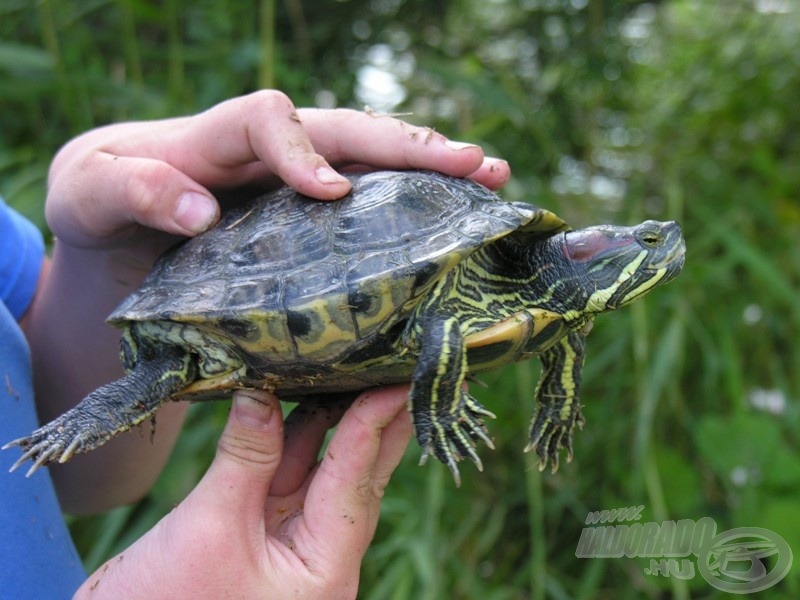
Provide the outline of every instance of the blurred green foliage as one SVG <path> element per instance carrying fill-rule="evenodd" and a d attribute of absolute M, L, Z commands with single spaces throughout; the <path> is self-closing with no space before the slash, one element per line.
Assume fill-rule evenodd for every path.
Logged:
<path fill-rule="evenodd" d="M 300 105 L 349 106 L 410 113 L 409 120 L 430 125 L 454 138 L 474 141 L 510 161 L 516 175 L 503 194 L 555 209 L 577 227 L 603 220 L 632 222 L 646 218 L 677 219 L 683 224 L 689 247 L 686 270 L 678 280 L 622 313 L 601 318 L 590 337 L 583 395 L 587 427 L 576 436 L 575 459 L 556 474 L 540 473 L 522 452 L 539 366 L 528 362 L 487 375 L 475 393 L 499 418 L 490 424 L 498 450 L 481 450 L 486 472 L 462 468 L 463 484 L 457 491 L 438 463 L 417 469 L 419 449 L 413 444 L 388 489 L 378 533 L 364 565 L 361 597 L 366 599 L 709 598 L 722 596 L 698 576 L 688 581 L 644 574 L 647 559 L 576 559 L 575 552 L 587 512 L 644 504 L 643 521 L 715 518 L 719 531 L 746 526 L 772 528 L 800 553 L 800 459 L 798 453 L 800 234 L 800 10 L 791 0 L 733 0 L 723 3 L 683 0 L 644 3 L 627 0 L 458 0 L 448 3 L 418 0 L 239 2 L 212 0 L 149 2 L 145 0 L 3 0 L 0 9 L 0 193 L 41 226 L 47 164 L 59 145 L 87 128 L 122 119 L 156 118 L 199 111 L 221 100 L 262 87 L 279 87 Z M 138 505 L 71 522 L 73 533 L 90 569 L 131 542 L 185 495 L 209 463 L 227 408 L 221 404 L 196 406 L 169 466 L 149 496 Z M 796 566 L 782 582 L 759 597 L 800 597 L 800 569 Z"/>

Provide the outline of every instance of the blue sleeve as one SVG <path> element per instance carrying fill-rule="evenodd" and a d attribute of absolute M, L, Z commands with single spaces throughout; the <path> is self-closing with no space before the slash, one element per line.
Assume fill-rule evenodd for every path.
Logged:
<path fill-rule="evenodd" d="M 21 215 L 12 209 L 0 198 L 0 298 L 14 317 L 18 320 L 25 313 L 35 293 L 44 255 L 44 246 L 41 234 L 35 226 Z"/>
<path fill-rule="evenodd" d="M 61 511 L 48 469 L 42 469 L 28 479 L 23 473 L 8 473 L 9 469 L 22 453 L 17 449 L 0 452 L 0 598 L 68 600 L 85 579 L 86 574 L 72 541 Z M 0 445 L 29 433 L 38 426 L 34 400 L 33 379 L 29 349 L 25 338 L 16 321 L 29 305 L 36 288 L 44 253 L 42 237 L 34 226 L 0 200 L 0 322 L 0 441 Z"/>
<path fill-rule="evenodd" d="M 23 472 L 8 473 L 11 466 L 22 455 L 18 448 L 0 451 L 0 599 L 28 599 L 69 600 L 87 576 L 80 558 L 72 542 L 60 508 L 48 468 L 41 469 L 28 479 Z M 35 409 L 31 364 L 27 343 L 17 323 L 4 304 L 0 302 L 0 417 L 0 445 L 17 438 L 27 435 L 39 425 Z"/>

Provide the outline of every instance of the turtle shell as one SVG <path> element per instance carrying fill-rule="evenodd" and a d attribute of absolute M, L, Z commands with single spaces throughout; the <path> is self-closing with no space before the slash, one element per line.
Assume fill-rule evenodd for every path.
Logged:
<path fill-rule="evenodd" d="M 285 187 L 226 213 L 213 229 L 176 247 L 160 258 L 141 287 L 123 302 L 108 320 L 121 326 L 134 321 L 169 321 L 188 324 L 217 335 L 260 361 L 274 363 L 310 360 L 326 362 L 339 360 L 361 342 L 389 329 L 407 316 L 423 295 L 450 269 L 474 251 L 520 228 L 537 235 L 549 235 L 567 227 L 556 215 L 529 204 L 508 202 L 473 181 L 422 171 L 381 172 L 349 175 L 353 190 L 340 201 L 316 201 Z"/>

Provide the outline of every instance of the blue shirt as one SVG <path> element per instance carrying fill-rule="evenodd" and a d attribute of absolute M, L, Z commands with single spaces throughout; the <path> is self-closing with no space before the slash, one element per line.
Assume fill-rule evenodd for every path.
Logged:
<path fill-rule="evenodd" d="M 0 451 L 0 597 L 27 600 L 71 598 L 86 576 L 63 519 L 50 476 L 46 469 L 40 469 L 30 478 L 24 477 L 25 466 L 11 474 L 7 471 L 20 455 L 19 448 Z M 17 323 L 28 307 L 35 291 L 44 255 L 42 236 L 33 225 L 0 201 L 0 446 L 11 440 L 27 435 L 39 426 L 35 410 L 29 347 Z"/>

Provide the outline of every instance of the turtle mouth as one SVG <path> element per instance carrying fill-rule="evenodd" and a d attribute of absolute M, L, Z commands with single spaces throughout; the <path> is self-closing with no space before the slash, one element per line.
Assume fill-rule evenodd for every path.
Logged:
<path fill-rule="evenodd" d="M 680 242 L 673 251 L 671 256 L 670 261 L 674 265 L 673 267 L 677 273 L 681 271 L 685 263 L 686 246 L 685 242 L 682 238 Z"/>

